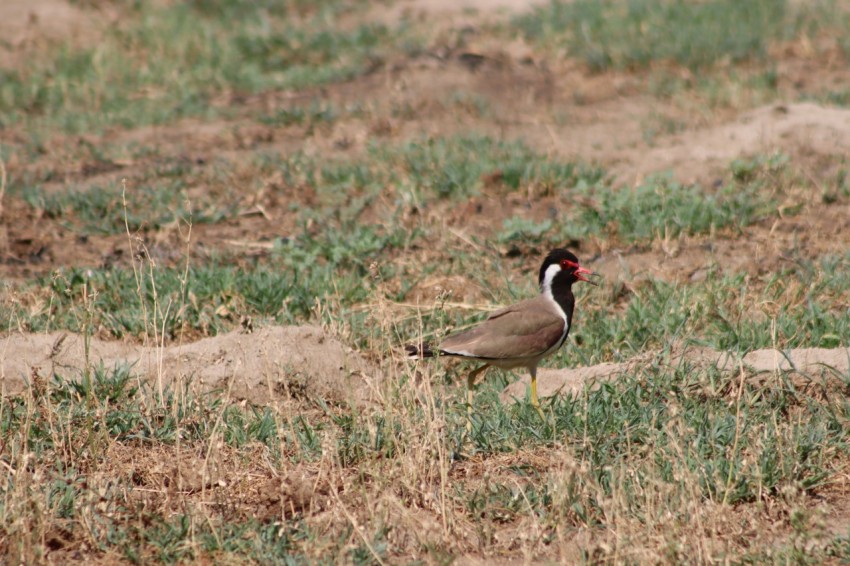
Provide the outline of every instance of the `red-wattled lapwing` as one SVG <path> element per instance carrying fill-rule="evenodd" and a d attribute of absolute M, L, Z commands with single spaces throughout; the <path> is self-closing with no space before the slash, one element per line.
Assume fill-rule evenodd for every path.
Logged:
<path fill-rule="evenodd" d="M 565 249 L 554 249 L 546 257 L 539 271 L 539 281 L 540 293 L 537 297 L 517 303 L 494 312 L 481 324 L 469 330 L 447 337 L 436 350 L 424 344 L 420 346 L 409 345 L 405 348 L 410 358 L 417 359 L 439 355 L 459 357 L 480 361 L 484 363 L 468 375 L 468 410 L 471 416 L 474 383 L 478 375 L 491 366 L 506 369 L 527 367 L 531 376 L 531 403 L 542 417 L 537 391 L 536 370 L 540 361 L 556 352 L 564 343 L 570 330 L 575 304 L 572 286 L 577 280 L 597 284 L 585 278 L 595 274 L 579 265 L 579 260 L 575 255 Z"/>

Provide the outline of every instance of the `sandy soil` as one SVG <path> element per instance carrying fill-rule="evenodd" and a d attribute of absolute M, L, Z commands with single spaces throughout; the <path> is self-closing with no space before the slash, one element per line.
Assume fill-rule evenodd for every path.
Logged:
<path fill-rule="evenodd" d="M 381 380 L 380 371 L 318 327 L 269 327 L 251 331 L 240 330 L 190 343 L 158 348 L 92 338 L 87 342 L 83 336 L 67 333 L 35 334 L 13 334 L 0 341 L 0 377 L 5 394 L 18 394 L 34 379 L 50 380 L 54 374 L 76 380 L 101 365 L 108 370 L 126 364 L 132 365 L 132 373 L 151 383 L 153 387 L 183 385 L 197 392 L 221 391 L 235 399 L 243 399 L 256 404 L 276 404 L 287 400 L 308 403 L 318 400 L 363 406 L 373 400 Z"/>
<path fill-rule="evenodd" d="M 363 406 L 380 398 L 381 371 L 357 353 L 349 349 L 318 327 L 278 327 L 268 326 L 253 332 L 237 331 L 187 344 L 157 348 L 96 339 L 89 339 L 87 354 L 84 336 L 66 333 L 36 334 L 14 334 L 0 340 L 0 378 L 5 394 L 18 394 L 34 379 L 50 380 L 55 373 L 67 379 L 79 379 L 84 373 L 101 365 L 107 369 L 130 363 L 134 374 L 156 386 L 187 385 L 197 392 L 224 391 L 231 398 L 259 404 L 290 402 L 312 403 L 319 400 Z M 838 378 L 850 371 L 850 348 L 806 348 L 783 351 L 771 349 L 754 350 L 741 357 L 705 348 L 686 347 L 677 349 L 665 358 L 662 353 L 643 354 L 630 361 L 569 369 L 541 368 L 539 372 L 540 397 L 577 394 L 585 387 L 629 375 L 640 375 L 641 367 L 655 357 L 671 368 L 686 362 L 690 367 L 714 367 L 729 372 L 744 371 L 752 378 L 785 373 L 811 379 Z M 525 398 L 530 379 L 527 374 L 503 390 L 502 401 L 507 402 Z"/>
<path fill-rule="evenodd" d="M 553 369 L 541 368 L 538 372 L 538 392 L 541 397 L 560 395 L 575 395 L 588 386 L 595 387 L 604 382 L 628 376 L 640 376 L 642 367 L 654 358 L 672 370 L 678 367 L 704 368 L 713 366 L 725 372 L 743 372 L 748 380 L 760 380 L 781 374 L 794 378 L 818 382 L 835 380 L 836 384 L 844 382 L 840 379 L 850 371 L 850 348 L 805 348 L 783 351 L 772 349 L 761 349 L 752 351 L 740 357 L 728 352 L 717 351 L 706 348 L 678 347 L 666 355 L 660 352 L 643 354 L 632 360 L 620 363 L 605 363 L 589 367 L 570 369 Z M 531 377 L 526 375 L 504 389 L 501 395 L 503 403 L 525 398 Z"/>
<path fill-rule="evenodd" d="M 77 44 L 91 45 L 95 44 L 102 30 L 116 14 L 107 3 L 101 2 L 98 11 L 86 10 L 76 3 L 63 0 L 4 0 L 0 5 L 0 66 L 12 66 L 25 63 L 19 55 L 22 47 L 37 47 L 52 42 L 72 41 Z"/>

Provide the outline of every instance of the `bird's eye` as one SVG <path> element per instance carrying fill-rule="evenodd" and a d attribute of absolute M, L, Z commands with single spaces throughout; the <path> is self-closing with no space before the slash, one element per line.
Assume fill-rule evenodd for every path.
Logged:
<path fill-rule="evenodd" d="M 560 264 L 563 269 L 572 268 L 577 268 L 578 264 L 567 259 L 565 259 L 560 262 Z"/>

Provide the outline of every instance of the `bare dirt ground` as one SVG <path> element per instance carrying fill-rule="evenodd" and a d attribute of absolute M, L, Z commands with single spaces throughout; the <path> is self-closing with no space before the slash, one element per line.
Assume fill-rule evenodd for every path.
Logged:
<path fill-rule="evenodd" d="M 158 348 L 94 339 L 87 341 L 83 336 L 65 333 L 37 334 L 14 334 L 0 341 L 0 375 L 6 394 L 19 394 L 31 380 L 42 379 L 48 382 L 55 374 L 71 380 L 79 380 L 86 371 L 92 372 L 101 364 L 108 370 L 123 364 L 131 364 L 133 373 L 158 386 L 188 386 L 201 392 L 222 391 L 233 398 L 259 404 L 277 401 L 324 399 L 332 402 L 362 405 L 374 397 L 380 378 L 380 371 L 317 326 L 267 327 L 254 331 L 245 329 L 191 343 Z"/>
<path fill-rule="evenodd" d="M 101 13 L 93 16 L 90 12 L 82 9 L 76 4 L 59 0 L 5 0 L 0 8 L 0 37 L 4 38 L 0 44 L 0 65 L 11 65 L 19 62 L 16 52 L 22 47 L 29 47 L 42 45 L 48 42 L 74 40 L 82 40 L 86 42 L 95 42 L 105 23 L 109 20 L 109 11 L 106 5 Z"/>
<path fill-rule="evenodd" d="M 798 258 L 791 250 L 803 249 L 811 257 L 850 249 L 850 205 L 823 201 L 820 180 L 833 177 L 839 159 L 850 152 L 850 110 L 796 102 L 803 93 L 845 81 L 850 73 L 838 63 L 815 61 L 793 44 L 777 55 L 781 102 L 759 106 L 745 99 L 713 111 L 695 112 L 701 100 L 662 101 L 647 94 L 638 75 L 616 71 L 593 75 L 576 62 L 546 63 L 524 42 L 497 45 L 477 34 L 477 26 L 526 9 L 537 2 L 515 0 L 439 2 L 404 0 L 371 15 L 389 22 L 404 18 L 433 23 L 433 42 L 427 57 L 394 60 L 370 74 L 305 95 L 340 107 L 362 103 L 368 111 L 312 129 L 300 125 L 273 127 L 235 119 L 200 124 L 194 120 L 128 131 L 118 129 L 80 142 L 121 145 L 134 141 L 188 162 L 209 163 L 221 156 L 235 161 L 259 151 L 303 151 L 314 155 L 341 156 L 362 153 L 369 141 L 403 141 L 424 134 L 448 135 L 470 131 L 505 139 L 521 139 L 538 151 L 607 167 L 623 185 L 637 184 L 649 174 L 669 170 L 676 179 L 709 186 L 728 178 L 730 160 L 774 153 L 786 154 L 811 178 L 784 207 L 795 212 L 748 228 L 745 233 L 663 241 L 649 249 L 612 248 L 604 242 L 584 241 L 581 252 L 610 284 L 656 278 L 671 281 L 698 280 L 712 269 L 765 275 Z M 339 403 L 368 404 L 379 395 L 382 369 L 318 326 L 242 330 L 183 344 L 154 345 L 92 339 L 87 350 L 81 335 L 14 332 L 0 339 L 0 384 L 5 395 L 18 393 L 34 380 L 56 373 L 72 378 L 101 363 L 108 367 L 127 362 L 154 387 L 178 383 L 262 404 L 298 403 L 307 408 L 317 397 Z M 184 461 L 167 462 L 159 453 L 123 453 L 118 445 L 109 459 L 139 475 L 139 486 L 167 490 L 169 481 L 179 477 L 180 489 L 199 490 L 220 484 L 222 495 L 255 515 L 258 508 L 299 510 L 307 506 L 331 522 L 331 494 L 347 480 L 305 465 L 280 478 L 223 454 L 217 459 L 187 453 Z M 0 278 L 12 281 L 48 274 L 64 267 L 130 262 L 127 236 L 74 237 L 62 223 L 7 195 L 3 202 L 0 230 Z M 0 2 L 0 37 L 0 64 L 17 64 L 13 48 L 22 42 L 92 40 L 110 16 L 103 9 L 95 16 L 64 0 Z M 217 249 L 231 250 L 290 233 L 289 201 L 259 191 L 240 200 L 241 214 L 223 223 L 195 226 L 190 252 L 195 258 Z M 105 164 L 73 152 L 74 140 L 58 135 L 32 160 L 5 163 L 10 175 L 54 172 L 49 190 L 62 191 L 69 182 L 84 184 L 131 178 L 158 158 L 117 159 Z M 711 363 L 755 377 L 793 368 L 804 377 L 832 368 L 847 374 L 850 350 L 751 351 L 738 361 L 721 352 L 687 349 L 674 355 L 668 362 Z M 488 229 L 518 212 L 537 219 L 563 203 L 551 197 L 504 196 L 484 193 L 462 206 L 432 211 L 459 240 Z M 541 395 L 574 394 L 588 381 L 599 381 L 634 372 L 643 359 L 570 370 L 545 369 L 540 372 Z M 421 281 L 406 297 L 412 302 L 432 301 L 437 288 L 457 289 L 456 299 L 480 304 L 485 294 L 467 279 Z M 182 236 L 175 226 L 147 236 L 152 254 L 167 263 Z M 388 503 L 388 516 L 403 514 L 405 521 L 420 521 L 422 542 L 439 529 L 431 513 Z M 289 94 L 273 93 L 242 100 L 243 108 L 281 109 L 293 104 Z M 551 454 L 519 454 L 517 461 L 540 459 L 544 468 L 562 460 L 556 446 Z M 527 375 L 503 390 L 503 402 L 525 396 Z M 648 124 L 676 122 L 678 131 L 647 136 Z M 457 92 L 474 94 L 487 110 L 452 101 Z M 476 473 L 474 458 L 452 469 L 457 477 Z M 198 463 L 215 461 L 219 468 L 199 470 Z M 560 549 L 560 557 L 576 556 L 576 548 Z M 516 525 L 516 531 L 534 532 L 536 525 Z M 381 218 L 381 202 L 369 214 Z M 248 490 L 245 479 L 261 479 Z M 731 527 L 718 519 L 718 532 Z"/>
<path fill-rule="evenodd" d="M 641 355 L 630 361 L 618 363 L 607 363 L 572 369 L 541 369 L 538 373 L 540 396 L 547 397 L 557 395 L 577 395 L 590 383 L 593 388 L 606 381 L 617 379 L 627 375 L 640 375 L 640 368 L 653 358 L 662 360 L 664 365 L 672 369 L 684 363 L 691 369 L 714 367 L 725 372 L 743 373 L 751 380 L 762 380 L 782 374 L 818 383 L 835 379 L 837 384 L 842 383 L 840 377 L 850 369 L 850 348 L 827 349 L 823 348 L 809 348 L 793 349 L 786 352 L 773 349 L 754 350 L 741 357 L 725 352 L 691 346 L 675 348 L 667 355 L 660 352 L 652 352 Z M 530 381 L 530 376 L 525 376 L 504 389 L 501 396 L 502 402 L 511 402 L 525 397 Z"/>
<path fill-rule="evenodd" d="M 93 372 L 101 363 L 107 370 L 122 364 L 131 364 L 134 374 L 152 384 L 166 386 L 187 385 L 197 392 L 224 391 L 229 398 L 260 404 L 295 402 L 309 403 L 318 399 L 361 406 L 378 399 L 381 391 L 381 370 L 317 326 L 267 327 L 254 331 L 242 330 L 185 344 L 160 347 L 149 347 L 93 338 L 88 341 L 80 335 L 59 332 L 48 334 L 13 334 L 0 340 L 0 374 L 5 394 L 20 394 L 34 379 L 49 381 L 55 374 L 67 379 L 80 379 L 86 371 Z M 754 350 L 739 358 L 733 354 L 704 348 L 685 347 L 675 349 L 664 362 L 671 367 L 684 362 L 693 368 L 712 366 L 727 372 L 745 371 L 750 376 L 793 374 L 811 379 L 837 377 L 850 371 L 850 348 L 805 348 L 786 351 L 770 349 Z M 588 385 L 639 373 L 639 367 L 652 357 L 664 357 L 661 352 L 642 355 L 630 361 L 570 369 L 540 369 L 540 396 L 574 395 Z M 526 375 L 503 390 L 502 399 L 505 403 L 524 398 L 530 381 Z"/>

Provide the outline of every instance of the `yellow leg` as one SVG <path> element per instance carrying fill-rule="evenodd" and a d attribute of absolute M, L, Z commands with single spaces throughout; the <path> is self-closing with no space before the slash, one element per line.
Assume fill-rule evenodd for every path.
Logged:
<path fill-rule="evenodd" d="M 538 397 L 537 384 L 537 367 L 530 368 L 531 380 L 531 403 L 538 413 L 541 419 L 545 420 L 545 417 L 540 405 Z"/>
<path fill-rule="evenodd" d="M 475 380 L 471 379 L 472 374 L 468 377 L 467 406 L 467 424 L 466 424 L 468 433 L 472 434 L 472 413 L 474 393 L 474 381 Z"/>
<path fill-rule="evenodd" d="M 472 431 L 472 413 L 474 394 L 474 387 L 477 376 L 489 367 L 489 364 L 485 364 L 480 367 L 470 372 L 467 378 L 467 389 L 468 387 L 467 396 L 467 430 L 470 434 Z"/>

